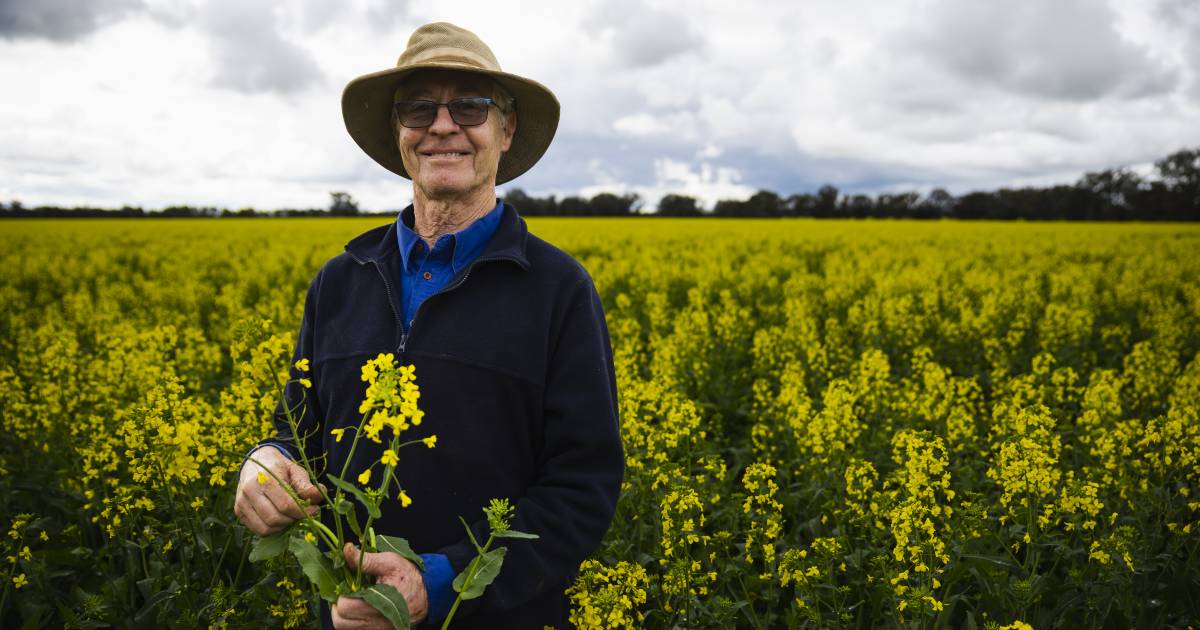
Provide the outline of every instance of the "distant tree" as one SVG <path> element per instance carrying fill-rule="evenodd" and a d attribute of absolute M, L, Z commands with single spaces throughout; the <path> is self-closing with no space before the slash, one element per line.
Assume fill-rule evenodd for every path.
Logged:
<path fill-rule="evenodd" d="M 1172 154 L 1155 163 L 1155 167 L 1166 189 L 1175 198 L 1167 218 L 1175 220 L 1200 220 L 1200 149 L 1185 149 Z"/>
<path fill-rule="evenodd" d="M 696 198 L 684 195 L 668 194 L 660 199 L 657 208 L 657 215 L 662 216 L 687 217 L 701 216 L 701 212 Z"/>
<path fill-rule="evenodd" d="M 1076 186 L 1082 194 L 1082 208 L 1070 208 L 1067 218 L 1098 220 L 1119 220 L 1129 218 L 1134 214 L 1133 203 L 1144 183 L 1139 175 L 1128 169 L 1122 168 L 1087 173 L 1077 182 Z"/>
<path fill-rule="evenodd" d="M 1167 220 L 1171 214 L 1170 210 L 1178 200 L 1177 196 L 1172 193 L 1163 181 L 1151 181 L 1145 183 L 1134 195 L 1131 201 L 1133 218 L 1139 220 Z M 1193 221 L 1200 217 L 1193 217 Z"/>
<path fill-rule="evenodd" d="M 778 194 L 768 190 L 759 190 L 750 197 L 745 203 L 743 207 L 746 216 L 759 217 L 778 217 L 782 215 L 784 203 Z"/>
<path fill-rule="evenodd" d="M 872 215 L 874 211 L 875 207 L 874 201 L 869 196 L 861 194 L 854 195 L 843 197 L 841 205 L 841 211 L 843 216 L 857 218 L 864 218 Z"/>
<path fill-rule="evenodd" d="M 746 216 L 746 201 L 723 199 L 716 202 L 713 209 L 712 216 L 721 217 L 742 217 Z"/>
<path fill-rule="evenodd" d="M 944 189 L 940 188 L 935 188 L 920 202 L 913 216 L 924 218 L 938 218 L 948 216 L 952 213 L 956 198 Z"/>
<path fill-rule="evenodd" d="M 349 193 L 341 191 L 330 192 L 331 201 L 329 208 L 329 214 L 336 216 L 349 216 L 358 215 L 360 212 L 359 206 Z"/>
<path fill-rule="evenodd" d="M 559 205 L 560 214 L 563 216 L 592 216 L 592 211 L 590 204 L 587 200 L 577 196 L 570 196 L 562 199 Z"/>
<path fill-rule="evenodd" d="M 520 214 L 528 216 L 552 216 L 559 213 L 557 201 L 554 196 L 543 198 L 532 197 L 519 188 L 515 188 L 505 192 L 504 201 L 518 210 Z"/>
<path fill-rule="evenodd" d="M 593 196 L 589 203 L 593 215 L 600 216 L 627 216 L 633 214 L 640 201 L 640 197 L 636 194 L 627 194 L 619 196 L 611 193 L 604 192 Z"/>
<path fill-rule="evenodd" d="M 913 192 L 903 192 L 905 193 L 880 194 L 876 201 L 873 216 L 902 218 L 901 217 L 912 217 L 920 199 L 919 193 Z"/>
<path fill-rule="evenodd" d="M 825 184 L 818 189 L 816 196 L 816 202 L 814 206 L 814 216 L 821 217 L 832 217 L 836 215 L 839 192 L 837 188 L 829 184 Z"/>
<path fill-rule="evenodd" d="M 982 192 L 971 192 L 958 198 L 954 206 L 953 213 L 956 218 L 963 219 L 980 219 L 993 218 L 993 214 L 996 210 L 996 201 L 994 193 Z"/>
<path fill-rule="evenodd" d="M 800 193 L 789 196 L 784 204 L 783 213 L 786 216 L 815 216 L 817 198 L 815 195 L 807 193 Z"/>

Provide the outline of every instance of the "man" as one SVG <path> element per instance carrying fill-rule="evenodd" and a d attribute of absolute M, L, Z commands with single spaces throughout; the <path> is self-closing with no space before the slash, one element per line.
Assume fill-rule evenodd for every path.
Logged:
<path fill-rule="evenodd" d="M 508 498 L 517 506 L 511 528 L 540 535 L 539 540 L 504 540 L 508 550 L 501 574 L 481 598 L 459 606 L 454 627 L 524 628 L 567 627 L 567 589 L 580 562 L 596 548 L 611 522 L 623 472 L 611 349 L 600 301 L 589 275 L 573 258 L 531 234 L 514 208 L 496 200 L 495 187 L 528 170 L 545 152 L 557 128 L 559 104 L 550 91 L 534 81 L 501 71 L 490 49 L 472 33 L 444 22 L 418 28 L 395 68 L 355 78 L 343 93 L 343 115 L 352 138 L 378 163 L 413 182 L 413 202 L 393 223 L 358 236 L 318 272 L 308 291 L 294 359 L 310 358 L 311 381 L 301 426 L 308 456 L 327 457 L 325 470 L 341 471 L 351 440 L 337 441 L 330 430 L 357 424 L 362 394 L 361 365 L 381 352 L 415 365 L 425 422 L 405 433 L 406 440 L 437 434 L 436 449 L 403 450 L 396 472 L 412 506 L 386 500 L 376 531 L 406 538 L 425 561 L 424 573 L 395 553 L 367 554 L 362 570 L 396 587 L 405 597 L 415 621 L 443 619 L 456 595 L 449 584 L 476 553 L 457 518 L 464 517 L 481 540 L 488 534 L 481 509 L 491 498 Z M 276 484 L 257 484 L 258 465 L 248 461 L 242 468 L 235 506 L 237 517 L 259 536 L 279 531 L 303 515 Z M 320 499 L 299 465 L 289 430 L 277 413 L 278 436 L 263 442 L 253 455 L 306 499 Z M 339 628 L 389 627 L 380 614 L 359 599 L 340 598 L 324 623 Z M 359 471 L 381 456 L 380 446 L 364 441 L 353 455 L 348 470 Z M 301 388 L 294 383 L 284 396 L 293 404 L 300 400 Z M 352 567 L 358 551 L 348 545 L 345 554 Z"/>

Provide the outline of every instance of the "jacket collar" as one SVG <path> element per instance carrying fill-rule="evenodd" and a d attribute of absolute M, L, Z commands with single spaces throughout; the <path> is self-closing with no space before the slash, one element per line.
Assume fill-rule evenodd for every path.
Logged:
<path fill-rule="evenodd" d="M 528 229 L 524 220 L 511 205 L 504 203 L 503 214 L 494 234 L 478 259 L 495 258 L 511 260 L 527 271 L 530 266 L 526 253 Z M 353 239 L 345 245 L 345 250 L 360 264 L 385 261 L 389 256 L 399 255 L 397 235 L 397 221 L 391 221 L 388 225 L 375 228 Z M 414 208 L 410 205 L 400 212 L 412 214 Z"/>

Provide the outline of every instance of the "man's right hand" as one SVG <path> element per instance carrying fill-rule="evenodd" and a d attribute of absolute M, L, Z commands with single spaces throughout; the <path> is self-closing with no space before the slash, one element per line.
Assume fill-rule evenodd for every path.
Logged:
<path fill-rule="evenodd" d="M 278 532 L 307 515 L 315 515 L 320 509 L 315 504 L 302 509 L 269 473 L 263 472 L 263 467 L 269 470 L 280 480 L 288 484 L 300 498 L 316 503 L 321 501 L 322 497 L 319 489 L 312 485 L 304 468 L 289 459 L 274 447 L 263 447 L 254 452 L 252 457 L 263 465 L 261 466 L 248 458 L 242 467 L 235 501 L 234 512 L 238 519 L 256 535 L 265 536 Z M 263 474 L 265 483 L 260 483 L 259 472 Z"/>

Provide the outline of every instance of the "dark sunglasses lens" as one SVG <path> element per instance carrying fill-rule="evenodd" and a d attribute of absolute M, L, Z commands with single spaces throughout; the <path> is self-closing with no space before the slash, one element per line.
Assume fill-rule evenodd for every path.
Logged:
<path fill-rule="evenodd" d="M 400 122 L 403 126 L 416 128 L 430 126 L 435 119 L 438 106 L 437 104 L 429 101 L 402 101 L 396 104 L 396 108 Z"/>
<path fill-rule="evenodd" d="M 458 99 L 450 101 L 448 105 L 452 118 L 457 124 L 470 126 L 482 124 L 486 119 L 488 112 L 488 104 L 486 100 L 477 98 L 468 98 L 466 99 Z"/>

